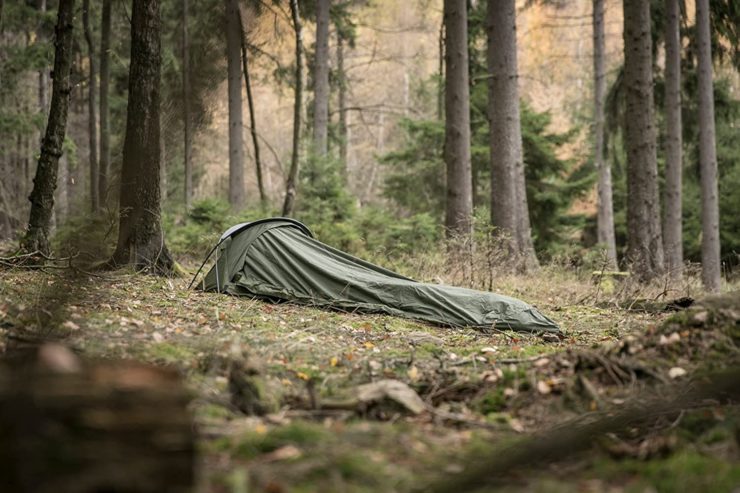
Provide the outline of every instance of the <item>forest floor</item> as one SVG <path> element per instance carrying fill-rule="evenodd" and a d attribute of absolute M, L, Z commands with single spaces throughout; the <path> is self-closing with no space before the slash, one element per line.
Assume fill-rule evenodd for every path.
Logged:
<path fill-rule="evenodd" d="M 684 406 L 663 404 L 707 383 L 707 374 L 740 365 L 740 291 L 698 301 L 689 310 L 666 311 L 666 300 L 693 295 L 689 285 L 657 298 L 654 292 L 620 291 L 620 285 L 604 287 L 561 271 L 544 271 L 537 276 L 501 278 L 496 291 L 532 302 L 564 328 L 564 339 L 553 341 L 522 333 L 441 328 L 392 317 L 349 314 L 187 290 L 188 279 L 168 279 L 122 271 L 90 275 L 75 269 L 30 270 L 9 267 L 0 271 L 0 352 L 18 332 L 63 340 L 76 352 L 89 358 L 132 359 L 178 368 L 192 394 L 191 410 L 199 435 L 199 490 L 211 492 L 284 491 L 463 491 L 456 486 L 481 484 L 483 477 L 497 481 L 490 491 L 737 491 L 740 486 L 740 408 L 711 394 Z M 625 427 L 606 424 L 586 437 L 571 436 L 554 451 L 541 450 L 559 430 L 579 430 L 587 418 L 591 423 L 635 409 L 636 405 L 646 406 Z M 471 482 L 438 483 L 473 472 Z"/>

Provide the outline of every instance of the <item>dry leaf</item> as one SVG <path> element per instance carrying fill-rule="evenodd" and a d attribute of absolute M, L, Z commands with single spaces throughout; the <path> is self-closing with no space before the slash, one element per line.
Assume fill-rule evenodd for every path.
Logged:
<path fill-rule="evenodd" d="M 545 395 L 551 393 L 552 389 L 550 385 L 546 382 L 541 380 L 537 382 L 537 389 L 539 393 Z"/>
<path fill-rule="evenodd" d="M 284 460 L 295 459 L 301 457 L 302 453 L 300 449 L 293 445 L 286 445 L 262 456 L 263 461 L 280 461 Z"/>
<path fill-rule="evenodd" d="M 68 348 L 59 344 L 53 343 L 46 343 L 39 348 L 38 358 L 41 365 L 52 371 L 62 373 L 75 373 L 81 370 L 81 365 L 79 360 L 75 354 Z"/>

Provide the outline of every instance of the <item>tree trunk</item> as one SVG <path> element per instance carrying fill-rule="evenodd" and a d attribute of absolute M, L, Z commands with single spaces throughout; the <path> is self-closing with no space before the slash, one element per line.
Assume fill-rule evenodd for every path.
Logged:
<path fill-rule="evenodd" d="M 160 117 L 160 82 L 161 60 L 159 0 L 134 0 L 131 17 L 131 46 L 128 107 L 121 176 L 120 201 L 120 218 L 117 248 L 110 262 L 112 266 L 131 264 L 137 269 L 150 269 L 153 273 L 166 274 L 172 273 L 174 264 L 165 243 L 160 220 L 160 166 L 161 152 Z"/>
<path fill-rule="evenodd" d="M 244 155 L 241 80 L 242 75 L 241 58 L 240 28 L 238 0 L 225 0 L 228 84 L 229 139 L 229 202 L 233 208 L 238 209 L 244 205 L 245 198 L 244 181 Z"/>
<path fill-rule="evenodd" d="M 446 34 L 445 43 L 445 133 L 444 156 L 447 172 L 446 218 L 445 223 L 448 236 L 469 236 L 472 232 L 472 180 L 471 175 L 468 62 L 467 17 L 467 0 L 444 0 L 444 21 Z"/>
<path fill-rule="evenodd" d="M 94 46 L 90 25 L 89 0 L 83 0 L 83 19 L 84 35 L 86 40 L 88 51 L 88 122 L 89 148 L 90 188 L 91 211 L 96 213 L 99 208 L 99 199 L 98 190 L 99 182 L 97 148 L 97 128 L 96 105 L 96 66 Z"/>
<path fill-rule="evenodd" d="M 348 151 L 349 147 L 348 136 L 348 122 L 347 118 L 348 114 L 347 109 L 347 81 L 344 64 L 344 39 L 342 33 L 337 28 L 337 68 L 338 100 L 339 122 L 338 126 L 339 140 L 339 154 L 343 180 L 346 185 L 348 182 Z"/>
<path fill-rule="evenodd" d="M 720 289 L 721 272 L 720 255 L 718 185 L 718 176 L 715 139 L 714 98 L 713 90 L 709 0 L 697 0 L 696 9 L 698 75 L 699 155 L 701 179 L 702 215 L 702 280 L 707 291 L 717 293 Z"/>
<path fill-rule="evenodd" d="M 490 75 L 489 88 L 490 147 L 491 161 L 491 220 L 501 236 L 509 239 L 509 246 L 519 268 L 524 270 L 537 265 L 537 261 L 532 243 L 527 203 L 521 134 L 516 46 L 516 8 L 514 0 L 506 0 L 501 2 L 489 2 L 486 23 L 488 42 L 487 62 Z"/>
<path fill-rule="evenodd" d="M 249 71 L 248 48 L 245 25 L 241 20 L 243 19 L 241 14 L 242 10 L 239 4 L 240 16 L 240 26 L 242 59 L 249 114 L 250 118 L 250 133 L 252 140 L 254 151 L 255 166 L 257 182 L 261 205 L 265 208 L 268 202 L 264 184 L 262 163 L 260 155 L 260 148 L 257 130 L 256 128 L 255 107 L 251 84 L 251 80 Z"/>
<path fill-rule="evenodd" d="M 611 165 L 605 159 L 604 151 L 605 125 L 605 98 L 606 92 L 605 59 L 604 6 L 604 0 L 593 0 L 593 58 L 594 80 L 594 156 L 595 166 L 598 172 L 597 236 L 599 245 L 605 248 L 609 268 L 614 269 L 617 265 L 616 244 L 615 239 L 612 188 Z"/>
<path fill-rule="evenodd" d="M 109 61 L 110 55 L 111 19 L 111 0 L 103 0 L 101 26 L 100 81 L 100 98 L 99 107 L 100 129 L 100 150 L 98 192 L 99 203 L 101 207 L 106 207 L 108 194 L 108 178 L 110 171 L 110 145 L 109 122 L 109 103 L 108 99 L 110 75 Z"/>
<path fill-rule="evenodd" d="M 682 233 L 682 127 L 681 104 L 681 50 L 679 25 L 680 21 L 679 0 L 666 0 L 665 41 L 665 52 L 666 56 L 665 75 L 666 151 L 664 204 L 664 220 L 663 229 L 666 267 L 674 280 L 681 279 L 683 264 Z"/>
<path fill-rule="evenodd" d="M 58 162 L 61 155 L 65 136 L 70 93 L 71 89 L 70 74 L 72 59 L 74 0 L 59 0 L 57 24 L 55 31 L 55 54 L 53 75 L 52 96 L 49 117 L 34 180 L 34 186 L 29 198 L 31 206 L 28 230 L 22 242 L 22 248 L 27 252 L 39 251 L 45 254 L 50 254 L 49 240 L 54 202 L 54 191 L 57 184 Z"/>
<path fill-rule="evenodd" d="M 59 184 L 57 192 L 57 203 L 55 208 L 58 218 L 62 221 L 68 217 L 69 213 L 69 185 L 68 187 L 69 179 L 69 163 L 66 155 L 61 156 L 59 161 L 58 184 Z"/>
<path fill-rule="evenodd" d="M 192 166 L 192 143 L 190 113 L 190 101 L 191 97 L 190 76 L 190 53 L 189 49 L 188 20 L 189 16 L 188 9 L 189 0 L 183 0 L 182 25 L 182 36 L 183 50 L 182 54 L 183 64 L 182 69 L 183 91 L 183 111 L 184 133 L 184 166 L 185 170 L 184 199 L 186 210 L 190 209 L 192 203 L 193 191 Z"/>
<path fill-rule="evenodd" d="M 314 150 L 319 156 L 327 155 L 328 114 L 329 98 L 329 50 L 328 43 L 331 0 L 317 0 L 316 5 L 317 12 L 316 43 L 314 77 Z"/>
<path fill-rule="evenodd" d="M 437 111 L 436 109 L 437 120 L 441 121 L 444 117 L 444 82 L 445 63 L 445 28 L 444 15 L 440 26 L 438 36 L 438 77 L 437 100 Z"/>
<path fill-rule="evenodd" d="M 38 97 L 39 105 L 41 113 L 45 115 L 47 110 L 48 102 L 47 90 L 48 82 L 47 70 L 45 66 L 39 70 L 38 74 L 39 78 Z M 46 13 L 47 9 L 47 4 L 46 0 L 38 0 L 37 6 L 39 11 L 42 15 Z M 42 26 L 42 22 L 39 22 L 37 29 L 37 37 L 40 42 L 45 39 L 44 31 Z M 40 141 L 44 136 L 40 135 Z"/>
<path fill-rule="evenodd" d="M 636 275 L 643 281 L 647 281 L 662 273 L 664 264 L 657 177 L 655 122 L 653 107 L 652 46 L 651 37 L 650 3 L 642 0 L 624 0 L 624 80 L 626 91 L 626 129 L 628 205 L 627 210 L 628 234 L 628 258 Z"/>
<path fill-rule="evenodd" d="M 301 123 L 302 89 L 303 84 L 302 73 L 303 58 L 302 49 L 302 28 L 299 10 L 298 0 L 290 0 L 290 6 L 295 34 L 295 91 L 293 125 L 293 143 L 291 164 L 286 185 L 286 194 L 283 206 L 282 215 L 287 216 L 292 215 L 294 207 L 297 190 L 297 182 L 299 174 L 300 127 Z"/>

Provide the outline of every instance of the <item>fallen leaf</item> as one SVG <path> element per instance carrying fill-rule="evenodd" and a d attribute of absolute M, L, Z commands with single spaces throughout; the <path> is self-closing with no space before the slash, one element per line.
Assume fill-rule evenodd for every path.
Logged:
<path fill-rule="evenodd" d="M 164 341 L 164 337 L 161 333 L 157 332 L 153 332 L 155 333 L 152 333 L 152 338 L 153 338 L 155 342 L 160 343 Z"/>
<path fill-rule="evenodd" d="M 552 389 L 550 385 L 546 382 L 542 380 L 541 380 L 537 382 L 537 389 L 539 393 L 545 395 L 551 393 Z"/>
<path fill-rule="evenodd" d="M 302 451 L 294 445 L 286 445 L 262 456 L 263 461 L 279 461 L 293 459 L 298 458 L 302 456 Z"/>
<path fill-rule="evenodd" d="M 519 420 L 515 418 L 511 418 L 508 422 L 509 426 L 515 431 L 519 433 L 521 433 L 525 431 L 523 425 L 520 420 Z"/>
<path fill-rule="evenodd" d="M 71 350 L 66 347 L 56 343 L 45 343 L 39 350 L 38 355 L 39 363 L 46 368 L 52 371 L 60 373 L 75 373 L 81 371 L 81 365 L 79 359 Z"/>
<path fill-rule="evenodd" d="M 336 367 L 338 364 L 338 359 L 335 355 L 334 357 L 331 357 L 330 362 L 330 366 L 332 367 Z"/>
<path fill-rule="evenodd" d="M 310 378 L 306 373 L 302 372 L 296 372 L 296 377 L 302 380 L 306 381 L 310 380 Z"/>
<path fill-rule="evenodd" d="M 673 344 L 680 341 L 681 340 L 681 336 L 677 332 L 673 332 L 667 337 L 661 333 L 661 335 L 659 339 L 659 345 L 663 346 Z"/>
<path fill-rule="evenodd" d="M 674 367 L 669 370 L 668 374 L 671 379 L 675 379 L 686 375 L 687 373 L 688 372 L 684 369 L 680 367 Z"/>
<path fill-rule="evenodd" d="M 80 329 L 79 325 L 70 320 L 65 322 L 62 325 L 62 327 L 71 331 L 76 331 Z"/>
<path fill-rule="evenodd" d="M 414 382 L 418 381 L 419 377 L 419 372 L 417 367 L 413 365 L 408 369 L 407 375 L 408 374 L 409 379 L 413 382 Z"/>

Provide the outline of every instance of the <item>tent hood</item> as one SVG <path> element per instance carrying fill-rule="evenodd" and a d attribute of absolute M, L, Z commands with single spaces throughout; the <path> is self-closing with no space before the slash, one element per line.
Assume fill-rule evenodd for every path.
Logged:
<path fill-rule="evenodd" d="M 328 308 L 369 313 L 381 313 L 453 327 L 491 328 L 538 332 L 560 332 L 558 325 L 529 304 L 517 299 L 492 293 L 442 285 L 418 282 L 355 257 L 317 241 L 305 225 L 290 218 L 271 218 L 236 225 L 226 231 L 217 245 L 217 260 L 200 285 L 202 289 L 243 296 L 258 297 L 276 301 L 289 301 Z"/>

